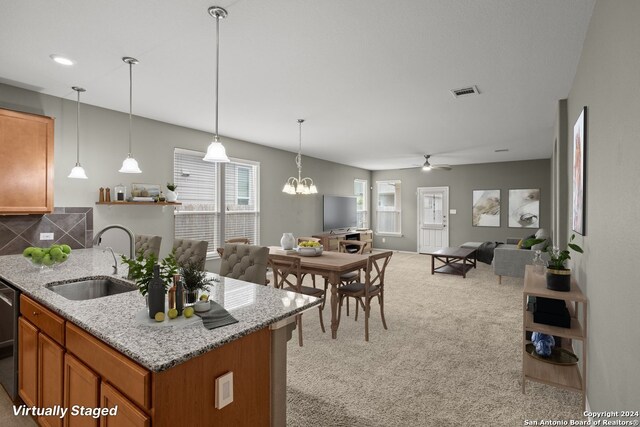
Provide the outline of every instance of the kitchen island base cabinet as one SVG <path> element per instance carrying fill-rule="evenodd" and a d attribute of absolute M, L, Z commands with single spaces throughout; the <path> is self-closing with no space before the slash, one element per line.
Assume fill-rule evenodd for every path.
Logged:
<path fill-rule="evenodd" d="M 64 349 L 51 339 L 44 334 L 40 333 L 38 337 L 38 373 L 39 377 L 38 396 L 38 406 L 44 408 L 52 408 L 62 405 L 63 401 L 63 378 L 64 356 Z M 52 427 L 63 427 L 62 419 L 57 415 L 40 417 L 39 416 L 38 421 L 41 426 Z"/>
<path fill-rule="evenodd" d="M 105 416 L 101 417 L 100 427 L 150 427 L 150 418 L 115 389 L 106 383 L 101 383 L 101 408 L 113 408 L 117 405 L 117 415 L 113 416 Z"/>
<path fill-rule="evenodd" d="M 38 386 L 38 332 L 37 328 L 23 318 L 19 318 L 18 325 L 19 361 L 19 368 L 18 383 L 19 395 L 26 405 L 30 407 L 37 406 Z"/>
<path fill-rule="evenodd" d="M 98 419 L 89 416 L 74 416 L 70 414 L 71 408 L 75 405 L 91 408 L 99 407 L 99 392 L 100 378 L 91 370 L 76 358 L 67 353 L 65 356 L 64 371 L 64 407 L 69 408 L 69 412 L 65 418 L 64 427 L 98 427 Z"/>
<path fill-rule="evenodd" d="M 153 373 L 153 427 L 198 426 L 253 426 L 270 426 L 270 345 L 271 337 L 269 329 L 265 328 L 162 372 Z M 215 409 L 215 379 L 231 371 L 233 372 L 233 402 L 220 409 Z"/>

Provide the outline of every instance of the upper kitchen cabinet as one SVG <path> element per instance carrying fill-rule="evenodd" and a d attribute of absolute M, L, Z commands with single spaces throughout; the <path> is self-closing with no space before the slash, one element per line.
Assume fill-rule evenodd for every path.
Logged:
<path fill-rule="evenodd" d="M 53 212 L 53 181 L 54 165 L 53 161 L 54 147 L 54 120 L 48 117 L 0 109 L 0 214 L 43 214 Z"/>

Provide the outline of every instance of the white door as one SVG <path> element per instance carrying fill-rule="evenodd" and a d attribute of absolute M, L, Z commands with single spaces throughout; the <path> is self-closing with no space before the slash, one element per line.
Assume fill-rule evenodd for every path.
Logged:
<path fill-rule="evenodd" d="M 418 189 L 418 253 L 428 253 L 449 246 L 449 237 L 448 218 L 449 206 L 448 199 L 449 187 L 424 187 Z"/>

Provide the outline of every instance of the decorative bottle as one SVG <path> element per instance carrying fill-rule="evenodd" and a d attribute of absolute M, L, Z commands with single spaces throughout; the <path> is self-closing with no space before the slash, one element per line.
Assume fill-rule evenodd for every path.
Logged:
<path fill-rule="evenodd" d="M 547 264 L 543 258 L 542 260 L 542 255 L 541 250 L 537 250 L 536 249 L 534 258 L 532 263 L 534 272 L 541 275 L 544 274 Z"/>
<path fill-rule="evenodd" d="M 295 239 L 292 233 L 283 233 L 283 235 L 280 242 L 281 244 L 282 249 L 287 250 L 293 249 L 296 243 Z"/>
<path fill-rule="evenodd" d="M 165 313 L 165 288 L 163 280 L 160 277 L 160 266 L 156 264 L 154 267 L 153 277 L 148 284 L 149 314 L 149 318 L 154 318 L 156 313 L 160 312 Z"/>
<path fill-rule="evenodd" d="M 178 312 L 178 316 L 182 315 L 184 307 L 184 290 L 182 280 L 180 275 L 174 275 L 174 285 L 176 288 L 175 296 L 176 302 L 176 308 Z"/>

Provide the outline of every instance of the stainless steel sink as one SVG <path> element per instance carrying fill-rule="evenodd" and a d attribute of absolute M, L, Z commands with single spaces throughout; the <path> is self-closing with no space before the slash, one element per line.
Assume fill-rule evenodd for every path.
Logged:
<path fill-rule="evenodd" d="M 53 283 L 45 285 L 45 287 L 69 300 L 86 300 L 99 298 L 137 290 L 135 285 L 123 281 L 119 281 L 109 277 L 94 279 L 81 279 L 76 281 L 61 283 Z"/>

